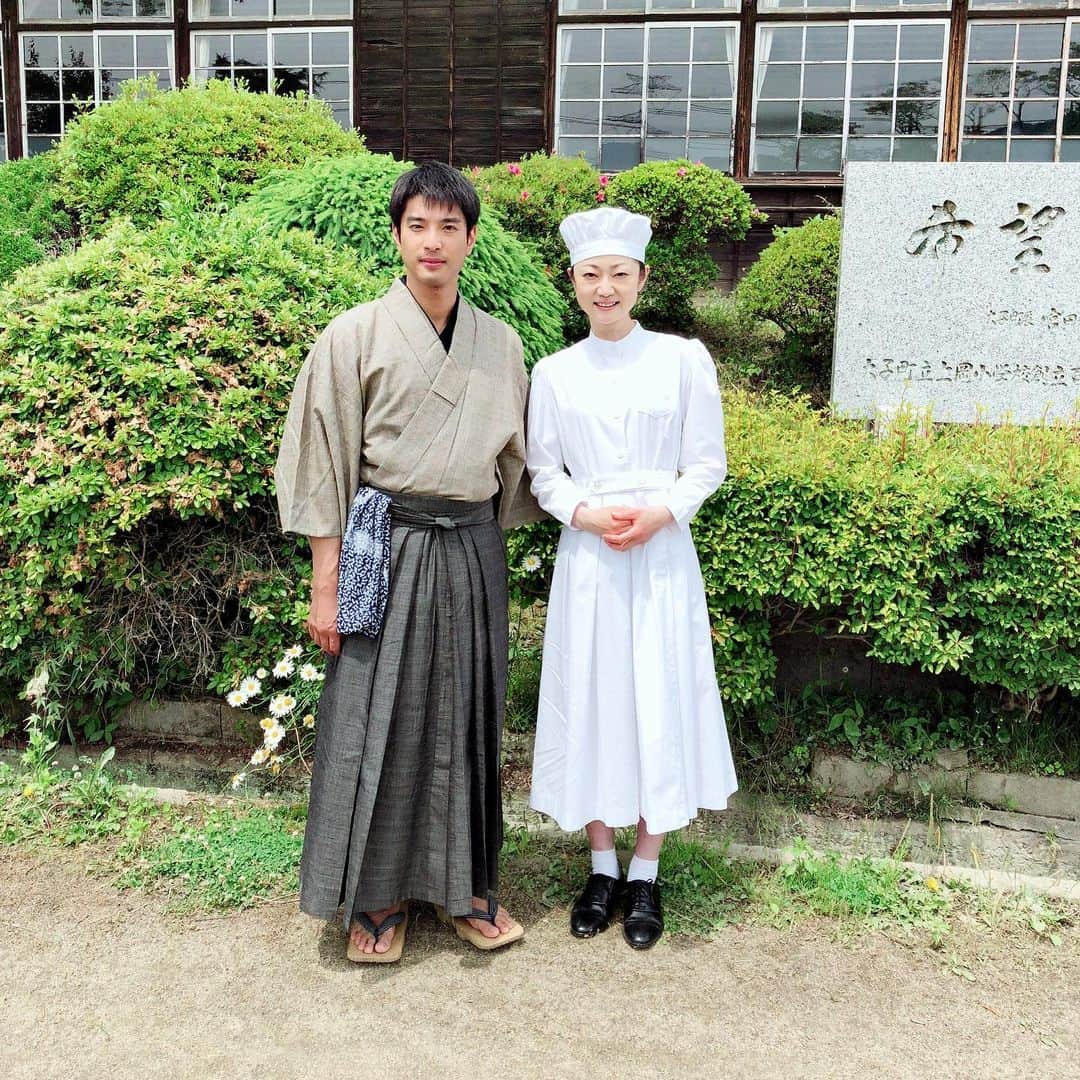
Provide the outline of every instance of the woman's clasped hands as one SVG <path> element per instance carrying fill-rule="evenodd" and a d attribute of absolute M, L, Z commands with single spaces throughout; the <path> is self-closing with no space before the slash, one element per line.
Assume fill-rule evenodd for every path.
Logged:
<path fill-rule="evenodd" d="M 581 503 L 574 512 L 572 523 L 575 527 L 600 536 L 608 547 L 617 551 L 627 551 L 646 543 L 660 530 L 674 521 L 671 511 L 665 506 L 615 506 L 590 508 Z"/>

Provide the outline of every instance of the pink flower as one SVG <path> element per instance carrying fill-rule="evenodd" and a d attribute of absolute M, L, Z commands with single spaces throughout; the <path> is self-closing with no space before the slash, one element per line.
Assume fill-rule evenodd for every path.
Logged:
<path fill-rule="evenodd" d="M 508 172 L 512 175 L 516 176 L 521 174 L 522 171 L 520 165 L 515 163 L 511 163 L 507 165 Z"/>
<path fill-rule="evenodd" d="M 529 191 L 523 189 L 520 195 L 520 201 L 526 201 L 529 199 L 530 195 Z"/>
<path fill-rule="evenodd" d="M 677 170 L 677 175 L 681 177 L 686 177 L 688 170 L 684 167 L 679 167 Z"/>
<path fill-rule="evenodd" d="M 599 181 L 601 187 L 606 187 L 610 183 L 611 177 L 605 174 L 600 176 Z"/>
<path fill-rule="evenodd" d="M 606 201 L 606 193 L 602 190 L 597 192 L 596 197 L 596 202 L 602 202 Z"/>

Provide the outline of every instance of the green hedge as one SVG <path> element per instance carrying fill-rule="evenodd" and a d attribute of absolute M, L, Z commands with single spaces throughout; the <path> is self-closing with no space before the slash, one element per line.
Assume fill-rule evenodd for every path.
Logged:
<path fill-rule="evenodd" d="M 55 186 L 57 166 L 55 152 L 47 152 L 31 158 L 13 161 L 0 165 L 0 284 L 6 283 L 19 269 L 58 254 L 64 238 L 72 230 L 69 218 L 57 204 Z"/>
<path fill-rule="evenodd" d="M 775 395 L 756 398 L 729 389 L 726 398 L 729 479 L 696 519 L 694 529 L 713 621 L 718 676 L 726 699 L 740 704 L 769 700 L 776 663 L 772 636 L 789 626 L 864 639 L 873 658 L 935 672 L 958 670 L 973 681 L 1031 699 L 1058 686 L 1080 691 L 1080 450 L 1074 431 L 1063 428 L 947 427 L 925 440 L 903 431 L 877 442 L 861 424 L 832 421 L 801 400 Z M 520 596 L 543 595 L 545 571 L 525 572 L 525 556 L 538 553 L 548 569 L 553 556 L 552 529 L 535 527 L 513 535 L 510 546 L 515 588 Z"/>
<path fill-rule="evenodd" d="M 299 170 L 277 174 L 267 179 L 246 205 L 249 212 L 279 231 L 294 228 L 310 229 L 324 239 L 354 249 L 386 281 L 402 272 L 400 257 L 392 240 L 387 209 L 393 184 L 411 165 L 386 155 L 364 154 L 319 162 Z M 463 297 L 514 327 L 522 338 L 527 361 L 532 362 L 563 347 L 563 325 L 567 306 L 538 263 L 535 250 L 522 243 L 493 217 L 481 217 L 476 244 L 461 273 L 460 286 Z"/>
<path fill-rule="evenodd" d="M 159 91 L 150 81 L 142 80 L 124 84 L 120 98 L 86 113 L 70 124 L 55 151 L 58 164 L 57 198 L 86 232 L 96 233 L 114 217 L 124 215 L 141 225 L 153 225 L 176 204 L 196 209 L 233 204 L 248 193 L 255 182 L 270 171 L 336 155 L 360 152 L 362 141 L 336 124 L 326 104 L 316 99 L 253 93 L 220 80 L 172 91 Z"/>
<path fill-rule="evenodd" d="M 255 648 L 267 655 L 295 637 L 309 562 L 306 542 L 280 536 L 272 507 L 272 469 L 292 382 L 311 342 L 334 315 L 379 293 L 381 285 L 352 256 L 299 231 L 278 237 L 236 216 L 193 218 L 141 233 L 125 222 L 66 258 L 28 270 L 0 295 L 0 680 L 11 693 L 48 656 L 61 694 L 92 734 L 101 732 L 100 718 L 130 695 L 205 688 L 233 656 Z"/>

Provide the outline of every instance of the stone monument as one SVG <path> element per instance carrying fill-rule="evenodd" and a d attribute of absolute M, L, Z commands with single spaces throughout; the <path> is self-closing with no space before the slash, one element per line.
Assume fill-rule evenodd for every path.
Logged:
<path fill-rule="evenodd" d="M 1035 423 L 1056 419 L 1080 424 L 1080 164 L 974 163 L 933 164 L 851 162 L 845 181 L 842 246 L 831 398 L 839 415 L 872 418 L 907 408 L 930 421 Z"/>

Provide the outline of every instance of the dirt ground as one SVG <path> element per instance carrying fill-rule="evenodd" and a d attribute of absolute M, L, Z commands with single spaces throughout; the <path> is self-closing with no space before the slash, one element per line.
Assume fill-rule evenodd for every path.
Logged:
<path fill-rule="evenodd" d="M 822 920 L 790 931 L 732 928 L 714 942 L 689 944 L 667 939 L 649 954 L 626 948 L 617 927 L 593 941 L 577 942 L 565 931 L 565 910 L 529 923 L 526 941 L 487 957 L 459 942 L 424 909 L 411 924 L 405 959 L 399 967 L 349 965 L 340 927 L 309 921 L 290 901 L 221 917 L 167 915 L 162 898 L 116 891 L 107 881 L 87 875 L 84 856 L 58 852 L 39 855 L 0 851 L 0 1062 L 8 1080 L 128 1077 L 209 1078 L 453 1078 L 706 1077 L 1080 1077 L 1080 931 L 1072 928 L 1059 948 L 1025 938 L 978 934 L 954 944 L 953 966 L 968 967 L 975 981 L 959 976 L 933 952 L 872 933 L 853 942 L 836 940 L 835 925 Z"/>

